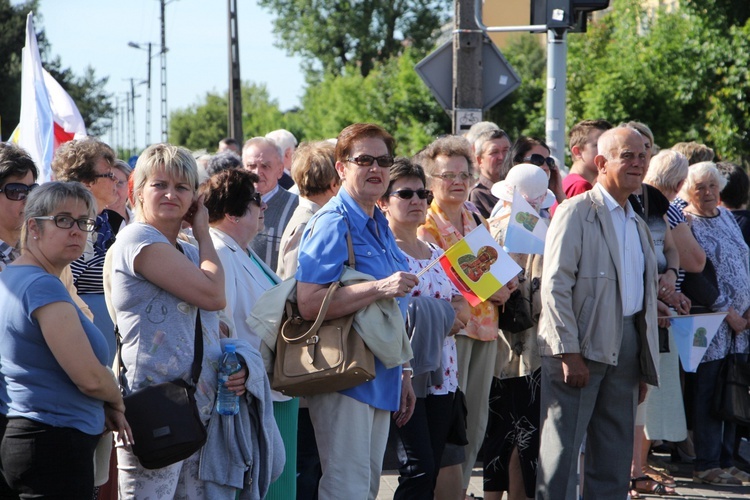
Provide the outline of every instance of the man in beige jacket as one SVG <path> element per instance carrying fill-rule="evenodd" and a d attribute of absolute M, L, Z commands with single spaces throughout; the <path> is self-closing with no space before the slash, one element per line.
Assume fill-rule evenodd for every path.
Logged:
<path fill-rule="evenodd" d="M 658 338 L 656 304 L 657 271 L 652 239 L 646 225 L 634 212 L 627 197 L 639 187 L 645 173 L 645 150 L 640 135 L 633 129 L 619 127 L 603 133 L 598 142 L 598 184 L 591 190 L 564 202 L 557 210 L 547 235 L 542 283 L 542 308 L 538 338 L 542 360 L 541 405 L 541 439 L 537 486 L 537 499 L 576 499 L 576 471 L 578 451 L 586 434 L 584 498 L 621 499 L 627 497 L 636 406 L 645 397 L 646 383 L 657 386 Z"/>

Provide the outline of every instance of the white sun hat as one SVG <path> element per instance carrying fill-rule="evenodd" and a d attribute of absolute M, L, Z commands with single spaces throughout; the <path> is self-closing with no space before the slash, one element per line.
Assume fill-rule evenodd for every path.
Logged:
<path fill-rule="evenodd" d="M 491 189 L 491 193 L 496 197 L 504 201 L 512 203 L 513 199 L 514 188 L 518 189 L 523 196 L 531 202 L 544 197 L 539 205 L 540 208 L 548 208 L 552 206 L 556 200 L 555 195 L 547 188 L 548 184 L 548 178 L 546 172 L 539 167 L 533 164 L 523 163 L 512 167 L 504 180 L 494 184 Z"/>

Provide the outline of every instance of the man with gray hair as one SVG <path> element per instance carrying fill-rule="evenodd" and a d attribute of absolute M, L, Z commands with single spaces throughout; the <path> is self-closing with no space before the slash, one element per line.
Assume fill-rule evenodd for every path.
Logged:
<path fill-rule="evenodd" d="M 633 209 L 627 198 L 642 182 L 646 167 L 646 153 L 642 136 L 633 128 L 619 127 L 603 132 L 598 141 L 598 154 L 594 160 L 598 170 L 597 184 L 590 190 L 567 201 L 559 206 L 547 232 L 541 288 L 542 311 L 538 328 L 538 341 L 541 357 L 541 431 L 536 499 L 576 499 L 576 464 L 584 433 L 586 437 L 583 498 L 624 498 L 628 494 L 636 407 L 645 398 L 646 384 L 658 385 L 657 270 L 653 241 L 645 223 Z"/>
<path fill-rule="evenodd" d="M 294 185 L 294 182 L 291 173 L 292 157 L 298 142 L 293 134 L 287 130 L 283 129 L 278 129 L 268 133 L 265 137 L 274 141 L 280 149 L 284 168 L 284 173 L 279 181 L 279 185 L 288 190 Z"/>
<path fill-rule="evenodd" d="M 280 247 L 280 243 L 283 232 L 298 204 L 298 196 L 289 192 L 279 185 L 279 180 L 284 172 L 283 157 L 281 150 L 273 140 L 262 137 L 254 137 L 245 142 L 242 152 L 242 160 L 244 168 L 258 175 L 259 179 L 256 185 L 256 190 L 262 195 L 262 200 L 267 206 L 264 215 L 264 227 L 251 242 L 251 249 L 272 269 L 276 269 Z"/>

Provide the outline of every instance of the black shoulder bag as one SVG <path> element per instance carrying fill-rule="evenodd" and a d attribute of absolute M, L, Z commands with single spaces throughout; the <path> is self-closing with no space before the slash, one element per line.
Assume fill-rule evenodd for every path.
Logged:
<path fill-rule="evenodd" d="M 132 429 L 134 441 L 132 449 L 142 466 L 148 469 L 159 469 L 188 458 L 202 447 L 207 437 L 206 429 L 201 421 L 194 395 L 201 371 L 203 352 L 201 316 L 198 310 L 195 327 L 194 356 L 192 364 L 190 383 L 181 378 L 166 382 L 152 385 L 125 395 L 124 368 L 121 355 L 121 342 L 119 330 L 116 326 L 120 383 L 126 409 L 125 416 Z"/>

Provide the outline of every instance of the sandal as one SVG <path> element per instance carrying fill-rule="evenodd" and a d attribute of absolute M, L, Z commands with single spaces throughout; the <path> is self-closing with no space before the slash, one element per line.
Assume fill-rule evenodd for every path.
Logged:
<path fill-rule="evenodd" d="M 661 472 L 652 468 L 652 467 L 647 466 L 642 469 L 643 474 L 648 477 L 670 488 L 676 487 L 676 483 L 674 478 L 666 472 Z"/>
<path fill-rule="evenodd" d="M 735 477 L 719 468 L 716 468 L 703 471 L 694 471 L 693 476 L 693 482 L 697 483 L 701 483 L 719 486 L 741 486 L 743 482 Z"/>
<path fill-rule="evenodd" d="M 679 496 L 675 489 L 667 486 L 647 476 L 642 476 L 631 480 L 631 488 L 637 492 L 653 495 L 666 496 Z"/>
<path fill-rule="evenodd" d="M 632 477 L 630 481 L 631 483 L 629 491 L 629 498 L 632 500 L 639 499 L 643 498 L 638 492 L 635 488 L 634 484 L 637 479 L 633 478 Z"/>
<path fill-rule="evenodd" d="M 747 485 L 750 484 L 750 474 L 743 471 L 734 466 L 723 469 L 726 473 L 732 476 L 736 479 L 742 482 L 743 485 Z"/>

